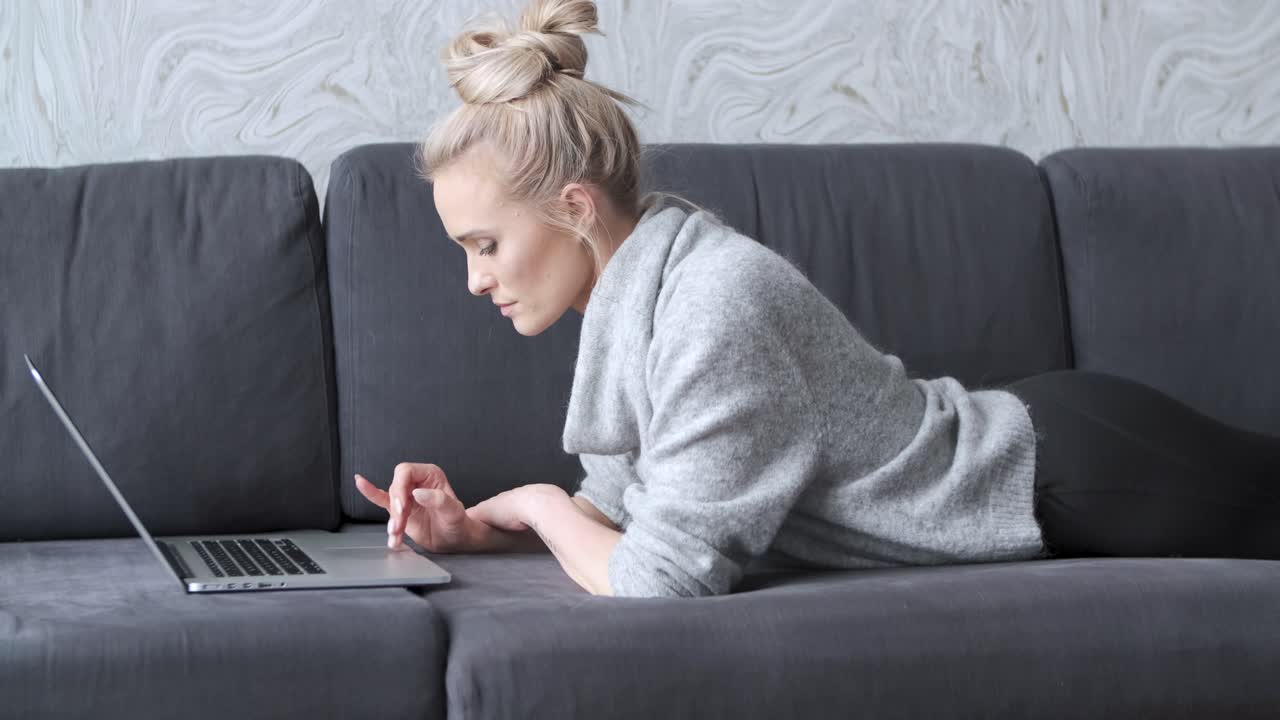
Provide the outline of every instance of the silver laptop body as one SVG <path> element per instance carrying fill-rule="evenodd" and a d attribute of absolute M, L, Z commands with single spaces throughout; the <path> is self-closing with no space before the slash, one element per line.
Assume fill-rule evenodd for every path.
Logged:
<path fill-rule="evenodd" d="M 385 532 L 334 533 L 318 529 L 270 533 L 153 538 L 131 508 L 29 358 L 23 354 L 32 377 L 107 488 L 159 562 L 189 593 L 297 589 L 426 585 L 450 582 L 450 573 L 404 545 L 395 551 L 386 547 Z"/>

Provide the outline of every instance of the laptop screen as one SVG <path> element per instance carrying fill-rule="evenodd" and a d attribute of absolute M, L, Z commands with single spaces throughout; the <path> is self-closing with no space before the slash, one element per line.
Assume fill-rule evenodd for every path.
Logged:
<path fill-rule="evenodd" d="M 173 568 L 156 543 L 109 476 L 60 403 L 49 388 L 29 357 L 23 354 L 34 380 L 83 453 L 144 541 L 164 567 L 181 583 L 186 584 Z"/>

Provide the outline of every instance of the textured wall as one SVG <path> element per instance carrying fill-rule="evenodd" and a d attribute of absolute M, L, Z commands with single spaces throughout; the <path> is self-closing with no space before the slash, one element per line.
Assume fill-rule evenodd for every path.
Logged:
<path fill-rule="evenodd" d="M 1267 0 L 1071 0 L 1034 2 L 999 0 L 599 0 L 603 38 L 591 37 L 588 76 L 628 93 L 650 106 L 635 115 L 645 141 L 791 142 L 970 141 L 1010 145 L 1036 158 L 1059 147 L 1084 144 L 1280 144 L 1280 3 Z M 0 166 L 53 165 L 198 154 L 270 153 L 298 157 L 310 168 L 322 192 L 333 156 L 357 143 L 418 139 L 431 120 L 456 103 L 438 61 L 438 50 L 470 14 L 494 7 L 510 12 L 522 5 L 512 0 L 240 0 L 0 0 Z"/>

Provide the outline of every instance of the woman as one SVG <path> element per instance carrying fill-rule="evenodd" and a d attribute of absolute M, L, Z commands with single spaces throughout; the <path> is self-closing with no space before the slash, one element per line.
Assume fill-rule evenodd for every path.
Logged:
<path fill-rule="evenodd" d="M 399 464 L 387 493 L 356 475 L 357 489 L 389 513 L 389 546 L 397 548 L 404 532 L 430 552 L 550 550 L 570 576 L 591 593 L 633 596 L 699 596 L 730 592 L 748 562 L 765 557 L 807 567 L 843 568 L 996 561 L 1083 555 L 1214 555 L 1280 558 L 1277 488 L 1280 440 L 1228 427 L 1140 383 L 1097 373 L 1061 370 L 1025 379 L 1003 389 L 968 391 L 952 378 L 912 379 L 898 358 L 878 351 L 786 259 L 701 212 L 667 205 L 662 196 L 638 194 L 640 143 L 620 104 L 631 100 L 582 78 L 588 56 L 580 35 L 596 30 L 596 8 L 586 0 L 533 0 L 514 31 L 499 27 L 464 31 L 445 52 L 449 75 L 464 104 L 435 128 L 422 147 L 422 166 L 445 229 L 466 253 L 469 290 L 490 297 L 521 335 L 540 334 L 571 307 L 583 315 L 580 347 L 564 433 L 565 451 L 578 454 L 588 474 L 574 497 L 552 484 L 526 485 L 464 509 L 439 466 L 415 463 Z"/>

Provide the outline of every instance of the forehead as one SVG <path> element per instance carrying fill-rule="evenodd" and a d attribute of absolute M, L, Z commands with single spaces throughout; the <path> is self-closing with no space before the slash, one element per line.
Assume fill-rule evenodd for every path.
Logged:
<path fill-rule="evenodd" d="M 433 193 L 437 210 L 448 233 L 455 237 L 472 229 L 492 224 L 499 217 L 504 205 L 503 190 L 498 180 L 498 173 L 493 162 L 485 153 L 472 150 L 436 174 L 433 184 Z"/>

